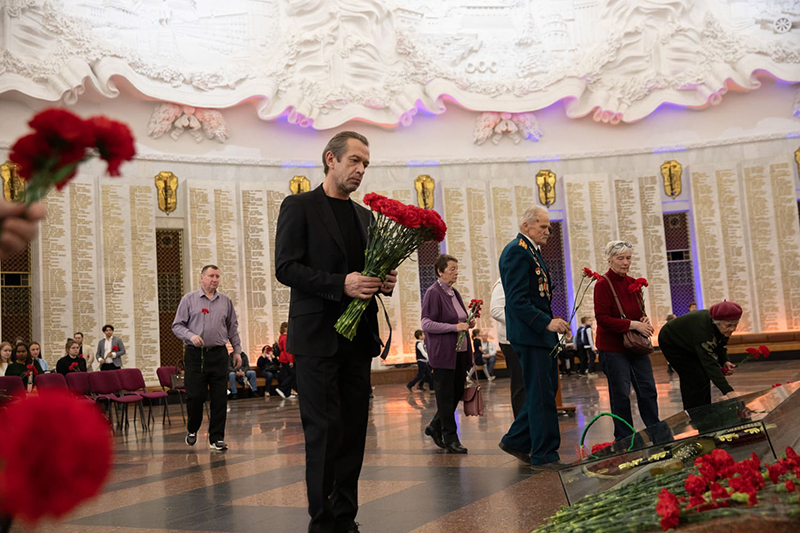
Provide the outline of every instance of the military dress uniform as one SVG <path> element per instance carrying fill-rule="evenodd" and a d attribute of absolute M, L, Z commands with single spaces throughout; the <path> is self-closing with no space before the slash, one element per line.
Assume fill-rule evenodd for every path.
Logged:
<path fill-rule="evenodd" d="M 558 371 L 557 360 L 550 353 L 558 341 L 556 333 L 546 329 L 553 318 L 551 307 L 551 277 L 539 250 L 527 237 L 520 233 L 514 240 L 505 246 L 499 261 L 500 274 L 506 297 L 505 309 L 507 339 L 519 356 L 522 368 L 526 395 L 525 404 L 502 440 L 502 444 L 515 451 L 530 455 L 532 465 L 544 464 L 559 460 L 558 450 L 560 442 L 556 396 L 558 385 Z"/>

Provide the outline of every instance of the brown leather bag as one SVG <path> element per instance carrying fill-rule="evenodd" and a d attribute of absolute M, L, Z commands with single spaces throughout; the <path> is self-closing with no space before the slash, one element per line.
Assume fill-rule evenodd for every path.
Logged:
<path fill-rule="evenodd" d="M 467 416 L 484 416 L 484 403 L 483 403 L 481 387 L 477 382 L 474 382 L 465 388 L 462 398 L 464 414 Z M 477 379 L 477 370 L 475 375 Z"/>
<path fill-rule="evenodd" d="M 623 345 L 628 352 L 639 355 L 648 355 L 654 351 L 651 339 L 634 330 L 630 329 L 623 333 Z M 616 302 L 622 319 L 627 319 L 615 289 L 609 278 L 605 275 L 602 275 L 608 283 Z"/>

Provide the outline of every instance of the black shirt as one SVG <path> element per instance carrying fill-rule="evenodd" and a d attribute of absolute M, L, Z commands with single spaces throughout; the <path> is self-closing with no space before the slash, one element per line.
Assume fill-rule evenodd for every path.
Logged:
<path fill-rule="evenodd" d="M 355 207 L 351 199 L 345 200 L 330 197 L 326 195 L 335 217 L 344 242 L 348 268 L 348 272 L 363 272 L 365 265 L 365 252 L 366 244 L 363 237 L 360 223 Z M 374 312 L 367 311 L 360 321 L 356 335 L 352 341 L 357 347 L 372 336 L 369 325 L 369 321 Z M 347 308 L 352 298 L 346 296 L 342 297 L 342 313 Z M 346 344 L 350 342 L 340 336 L 339 340 L 340 344 Z M 370 304 L 370 308 L 376 305 L 374 298 Z"/>
<path fill-rule="evenodd" d="M 69 367 L 71 364 L 77 362 L 79 371 L 86 372 L 87 368 L 85 359 L 80 357 L 72 358 L 68 355 L 65 355 L 57 361 L 56 371 L 66 376 L 70 372 Z"/>
<path fill-rule="evenodd" d="M 364 268 L 364 253 L 365 245 L 356 211 L 351 200 L 344 200 L 327 197 L 335 216 L 344 241 L 348 267 L 348 272 L 361 272 Z"/>

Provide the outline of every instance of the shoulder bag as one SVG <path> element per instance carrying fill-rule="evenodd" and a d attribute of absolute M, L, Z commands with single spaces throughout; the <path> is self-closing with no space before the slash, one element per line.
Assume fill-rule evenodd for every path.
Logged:
<path fill-rule="evenodd" d="M 640 355 L 648 355 L 654 351 L 651 339 L 634 330 L 630 329 L 623 333 L 623 345 L 628 352 Z M 602 275 L 608 283 L 616 302 L 622 319 L 627 319 L 620 302 L 615 289 L 610 279 L 606 275 Z"/>
<path fill-rule="evenodd" d="M 463 396 L 462 397 L 464 414 L 467 416 L 484 416 L 484 406 L 481 388 L 477 381 L 477 379 L 474 382 L 465 387 Z M 473 365 L 475 372 L 475 376 L 477 377 L 477 368 Z"/>

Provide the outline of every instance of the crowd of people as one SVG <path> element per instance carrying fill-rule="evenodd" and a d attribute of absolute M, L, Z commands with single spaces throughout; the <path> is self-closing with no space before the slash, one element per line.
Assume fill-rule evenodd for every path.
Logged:
<path fill-rule="evenodd" d="M 367 138 L 348 130 L 335 135 L 322 151 L 324 182 L 312 192 L 288 196 L 281 205 L 275 239 L 275 277 L 291 289 L 289 319 L 281 325 L 277 342 L 264 346 L 254 368 L 241 347 L 236 313 L 230 298 L 218 291 L 222 273 L 216 265 L 205 265 L 200 272 L 200 288 L 182 296 L 171 329 L 184 345 L 183 361 L 188 418 L 185 443 L 196 445 L 206 401 L 210 397 L 209 444 L 211 451 L 224 451 L 228 399 L 236 398 L 240 386 L 251 395 L 258 395 L 258 376 L 267 381 L 264 393 L 290 399 L 298 394 L 306 451 L 306 481 L 310 533 L 357 533 L 358 481 L 363 463 L 371 392 L 371 359 L 381 353 L 382 342 L 378 333 L 378 297 L 393 294 L 398 274 L 393 270 L 383 279 L 361 275 L 372 213 L 349 198 L 362 182 L 371 155 Z M 570 324 L 552 313 L 553 281 L 542 251 L 551 233 L 548 209 L 536 205 L 522 213 L 517 236 L 505 245 L 499 259 L 500 277 L 492 288 L 490 312 L 497 334 L 497 345 L 486 327 L 476 328 L 458 289 L 459 261 L 454 255 L 441 254 L 434 263 L 437 280 L 426 290 L 422 303 L 420 329 L 415 332 L 417 375 L 405 387 L 435 393 L 436 412 L 423 432 L 446 453 L 467 454 L 469 449 L 460 441 L 455 413 L 468 381 L 484 378 L 493 382 L 498 352 L 503 356 L 510 375 L 510 394 L 514 418 L 498 447 L 537 470 L 560 467 L 560 437 L 556 399 L 560 374 L 576 374 L 595 379 L 598 364 L 607 379 L 612 412 L 625 422 L 614 421 L 615 440 L 631 435 L 632 418 L 630 394 L 632 386 L 646 427 L 660 422 L 651 358 L 632 348 L 630 337 L 637 334 L 648 343 L 655 329 L 630 287 L 634 246 L 619 239 L 608 243 L 604 251 L 609 267 L 594 286 L 594 309 L 585 311 L 573 338 Z M 736 396 L 726 378 L 734 371 L 725 347 L 743 312 L 737 304 L 725 301 L 668 321 L 659 333 L 659 344 L 671 368 L 680 376 L 682 402 L 687 409 L 711 403 L 710 382 L 728 398 Z M 105 325 L 93 356 L 84 346 L 80 331 L 67 341 L 54 371 L 62 373 L 118 370 L 124 365 L 125 346 L 112 325 Z M 19 376 L 31 388 L 37 374 L 50 371 L 39 342 L 0 342 L 0 375 Z M 0 259 L 20 249 L 35 233 L 35 223 L 45 215 L 41 205 L 26 210 L 0 204 L 0 217 L 6 219 Z M 354 298 L 369 301 L 353 339 L 338 334 L 333 325 Z M 570 341 L 562 347 L 559 335 Z"/>
<path fill-rule="evenodd" d="M 126 353 L 125 347 L 121 338 L 113 335 L 114 329 L 112 325 L 108 324 L 102 327 L 104 337 L 98 344 L 96 353 L 92 355 L 84 354 L 83 333 L 77 331 L 72 337 L 67 339 L 63 353 L 57 361 L 55 367 L 51 368 L 44 356 L 40 343 L 36 341 L 28 343 L 22 337 L 15 339 L 14 343 L 6 342 L 0 343 L 0 376 L 20 376 L 26 386 L 30 389 L 35 385 L 35 377 L 40 374 L 51 372 L 57 372 L 65 375 L 71 372 L 88 372 L 93 370 L 93 362 L 97 362 L 99 370 L 114 370 L 122 367 L 122 358 Z"/>

